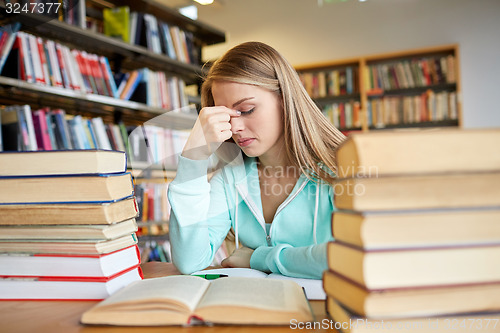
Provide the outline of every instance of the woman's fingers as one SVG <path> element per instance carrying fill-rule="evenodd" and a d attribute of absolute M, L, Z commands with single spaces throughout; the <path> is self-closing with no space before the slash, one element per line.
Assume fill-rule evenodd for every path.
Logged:
<path fill-rule="evenodd" d="M 232 117 L 238 117 L 241 113 L 238 111 L 221 106 L 216 106 L 214 107 L 206 107 L 201 110 L 196 123 L 192 130 L 184 149 L 182 155 L 192 159 L 206 159 L 225 141 L 232 137 L 230 121 Z"/>

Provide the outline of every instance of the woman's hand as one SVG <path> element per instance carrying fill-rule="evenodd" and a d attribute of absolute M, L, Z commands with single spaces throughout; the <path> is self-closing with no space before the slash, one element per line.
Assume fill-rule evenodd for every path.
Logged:
<path fill-rule="evenodd" d="M 201 110 L 194 126 L 189 136 L 186 144 L 182 153 L 182 156 L 190 159 L 197 160 L 208 159 L 213 152 L 225 141 L 232 137 L 231 125 L 230 123 L 231 117 L 236 117 L 240 116 L 240 112 L 223 106 L 216 106 L 214 107 L 206 107 Z"/>
<path fill-rule="evenodd" d="M 246 247 L 242 247 L 237 249 L 228 257 L 224 259 L 221 263 L 222 267 L 233 268 L 250 268 L 250 259 L 254 251 L 254 250 Z"/>

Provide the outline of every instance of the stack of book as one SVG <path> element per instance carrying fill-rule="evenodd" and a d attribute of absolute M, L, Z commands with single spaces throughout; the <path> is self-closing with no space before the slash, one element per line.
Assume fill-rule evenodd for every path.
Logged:
<path fill-rule="evenodd" d="M 137 212 L 131 175 L 126 172 L 126 158 L 124 152 L 97 150 L 62 151 L 0 152 L 0 299 L 102 299 L 134 281 L 141 280 L 140 257 L 135 234 L 137 227 L 135 220 Z"/>
<path fill-rule="evenodd" d="M 500 212 L 500 149 L 496 143 L 500 142 L 500 130 L 453 130 L 382 132 L 352 135 L 338 148 L 337 157 L 339 179 L 335 184 L 335 204 L 339 211 L 334 213 L 332 219 L 332 230 L 335 241 L 328 244 L 328 268 L 323 277 L 324 288 L 328 296 L 327 310 L 340 329 L 351 332 L 369 332 L 382 328 L 396 331 L 401 328 L 421 332 L 468 332 L 473 329 L 490 332 L 500 328 Z"/>

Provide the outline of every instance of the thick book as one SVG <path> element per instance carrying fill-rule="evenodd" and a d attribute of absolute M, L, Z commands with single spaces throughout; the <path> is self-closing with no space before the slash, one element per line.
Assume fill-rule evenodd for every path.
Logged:
<path fill-rule="evenodd" d="M 397 250 L 381 250 L 365 251 L 360 248 L 338 242 L 329 242 L 327 249 L 328 267 L 333 271 L 363 286 L 369 290 L 391 289 L 417 287 L 423 287 L 500 282 L 500 265 L 496 264 L 500 259 L 500 244 L 479 246 L 446 247 L 424 248 Z"/>
<path fill-rule="evenodd" d="M 55 254 L 78 255 L 86 255 L 103 254 L 110 253 L 137 244 L 137 238 L 134 233 L 111 240 L 38 240 L 0 240 L 0 252 L 4 254 L 13 253 L 38 254 Z"/>
<path fill-rule="evenodd" d="M 427 333 L 469 333 L 473 332 L 490 333 L 496 333 L 499 329 L 500 312 L 492 313 L 487 312 L 479 313 L 472 313 L 460 315 L 439 316 L 425 317 L 375 320 L 354 314 L 332 298 L 328 297 L 326 304 L 326 310 L 333 322 L 331 328 L 336 329 L 343 333 L 369 333 L 382 332 Z"/>
<path fill-rule="evenodd" d="M 12 225 L 0 225 L 0 240 L 12 240 L 16 239 L 25 240 L 79 240 L 83 239 L 106 240 L 115 239 L 136 232 L 138 228 L 134 218 L 116 223 L 95 225 L 70 224 L 72 220 L 67 220 L 68 224 L 60 225 L 37 225 L 29 224 L 31 220 L 18 220 L 16 224 Z"/>
<path fill-rule="evenodd" d="M 220 278 L 211 281 L 198 277 L 177 275 L 143 280 L 129 285 L 89 310 L 82 315 L 81 322 L 85 324 L 94 324 L 136 326 L 183 325 L 201 322 L 215 324 L 250 325 L 289 325 L 292 318 L 302 322 L 312 321 L 312 315 L 309 305 L 301 288 L 296 284 L 289 281 L 235 277 Z"/>
<path fill-rule="evenodd" d="M 369 250 L 374 249 L 383 249 L 417 247 L 446 246 L 500 243 L 500 208 L 496 207 L 489 209 L 466 209 L 428 210 L 368 212 L 342 211 L 337 211 L 332 214 L 332 232 L 336 240 Z"/>
<path fill-rule="evenodd" d="M 322 279 L 317 279 L 297 278 L 286 276 L 276 273 L 267 274 L 267 273 L 254 269 L 248 268 L 219 268 L 217 269 L 207 269 L 190 274 L 193 275 L 209 275 L 218 274 L 231 277 L 241 277 L 264 278 L 283 280 L 289 280 L 296 283 L 303 288 L 308 300 L 326 300 L 326 295 L 323 289 Z"/>
<path fill-rule="evenodd" d="M 0 278 L 0 300 L 102 300 L 107 298 L 121 289 L 134 282 L 141 281 L 143 277 L 142 272 L 139 265 L 108 278 L 97 279 L 78 278 L 70 279 L 46 277 L 8 278 Z"/>
<path fill-rule="evenodd" d="M 80 279 L 100 281 L 104 279 L 109 279 L 119 273 L 132 268 L 140 264 L 140 254 L 137 245 L 133 245 L 107 254 L 81 255 L 63 254 L 48 254 L 44 253 L 34 254 L 12 253 L 0 256 L 0 278 L 15 278 L 42 277 L 54 279 L 60 278 L 66 280 L 82 280 Z"/>
<path fill-rule="evenodd" d="M 90 175 L 80 176 L 24 176 L 0 177 L 0 205 L 5 204 L 36 203 L 59 203 L 82 202 L 90 203 L 105 202 L 111 202 L 123 199 L 133 195 L 133 185 L 130 172 L 120 174 L 107 174 L 91 176 Z"/>
<path fill-rule="evenodd" d="M 124 152 L 107 150 L 59 150 L 57 151 L 41 151 L 19 152 L 4 152 L 0 153 L 0 176 L 7 176 L 58 175 L 67 174 L 97 174 L 120 173 L 126 172 L 126 156 Z"/>
<path fill-rule="evenodd" d="M 500 206 L 500 170 L 496 172 L 435 174 L 421 175 L 407 175 L 390 177 L 370 178 L 353 178 L 341 179 L 334 184 L 335 198 L 335 206 L 340 209 L 359 211 L 404 210 L 452 208 L 475 208 Z"/>
<path fill-rule="evenodd" d="M 442 130 L 356 133 L 350 136 L 336 151 L 339 178 L 362 177 L 376 177 L 384 175 L 465 172 L 491 171 L 500 169 L 500 148 L 489 143 L 500 142 L 500 129 L 467 130 L 453 129 Z"/>
<path fill-rule="evenodd" d="M 0 205 L 0 225 L 17 225 L 22 221 L 28 221 L 32 225 L 62 225 L 73 224 L 84 225 L 91 224 L 96 225 L 107 224 L 111 224 L 136 217 L 138 213 L 138 208 L 134 197 L 130 197 L 125 199 L 113 202 L 95 203 L 82 203 L 54 204 L 50 203 L 40 204 L 18 204 Z"/>
<path fill-rule="evenodd" d="M 323 284 L 328 297 L 332 297 L 353 312 L 366 317 L 380 319 L 434 316 L 461 313 L 493 311 L 500 312 L 500 282 L 485 284 L 423 288 L 410 288 L 406 289 L 370 291 L 358 284 L 330 271 L 325 271 L 323 278 Z"/>

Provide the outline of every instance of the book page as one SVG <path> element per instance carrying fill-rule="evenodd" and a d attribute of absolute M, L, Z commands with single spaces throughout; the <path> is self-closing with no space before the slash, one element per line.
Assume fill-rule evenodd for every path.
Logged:
<path fill-rule="evenodd" d="M 205 295 L 198 306 L 198 309 L 203 307 L 214 306 L 239 306 L 263 309 L 288 311 L 297 309 L 305 300 L 304 294 L 301 288 L 292 282 L 269 279 L 236 277 L 229 277 L 213 280 Z"/>
<path fill-rule="evenodd" d="M 247 268 L 218 268 L 216 269 L 208 269 L 192 273 L 191 275 L 217 274 L 226 275 L 230 277 L 251 277 L 264 278 L 268 276 L 267 273 L 255 269 Z"/>
<path fill-rule="evenodd" d="M 326 296 L 325 292 L 323 288 L 323 284 L 321 279 L 316 279 L 298 278 L 290 277 L 275 273 L 272 273 L 267 276 L 271 279 L 288 280 L 292 281 L 296 283 L 304 289 L 306 294 L 307 299 L 312 300 L 325 300 Z"/>
<path fill-rule="evenodd" d="M 190 311 L 194 310 L 211 282 L 198 277 L 186 276 L 170 276 L 165 277 L 146 279 L 133 283 L 114 294 L 104 301 L 98 304 L 98 307 L 117 308 L 129 308 L 138 303 L 137 309 L 141 307 L 140 304 L 146 304 L 161 303 L 162 300 L 170 300 L 174 302 L 184 304 Z"/>

